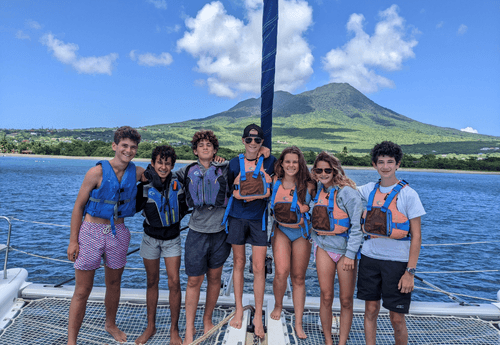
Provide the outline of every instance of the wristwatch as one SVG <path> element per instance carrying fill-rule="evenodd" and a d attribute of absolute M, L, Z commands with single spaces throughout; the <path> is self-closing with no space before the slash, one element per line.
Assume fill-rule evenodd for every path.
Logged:
<path fill-rule="evenodd" d="M 407 267 L 406 270 L 408 272 L 412 275 L 415 275 L 416 271 L 416 268 L 413 268 Z"/>

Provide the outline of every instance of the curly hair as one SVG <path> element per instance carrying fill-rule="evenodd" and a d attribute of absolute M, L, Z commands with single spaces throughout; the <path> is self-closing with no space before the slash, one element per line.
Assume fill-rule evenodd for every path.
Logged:
<path fill-rule="evenodd" d="M 284 149 L 281 154 L 278 160 L 276 161 L 274 169 L 275 175 L 278 179 L 282 179 L 284 176 L 284 170 L 282 166 L 286 154 L 296 154 L 299 159 L 299 169 L 295 177 L 297 188 L 298 199 L 303 203 L 305 202 L 305 198 L 307 193 L 308 184 L 314 184 L 306 162 L 303 154 L 299 148 L 295 146 L 291 146 Z"/>
<path fill-rule="evenodd" d="M 136 129 L 133 128 L 129 126 L 122 126 L 115 131 L 114 136 L 114 143 L 118 145 L 122 139 L 126 139 L 127 138 L 133 141 L 138 145 L 139 144 L 141 140 L 141 136 Z"/>
<path fill-rule="evenodd" d="M 397 164 L 400 162 L 403 156 L 403 152 L 400 146 L 392 142 L 388 141 L 383 141 L 383 142 L 374 146 L 370 153 L 371 155 L 371 159 L 373 163 L 377 163 L 379 156 L 386 156 L 391 157 L 395 159 Z"/>
<path fill-rule="evenodd" d="M 356 185 L 354 181 L 347 177 L 343 169 L 339 160 L 335 157 L 331 155 L 324 151 L 319 153 L 315 160 L 313 167 L 312 175 L 316 180 L 316 175 L 314 170 L 317 166 L 318 162 L 323 161 L 329 164 L 333 171 L 333 176 L 332 180 L 334 185 L 336 185 L 340 187 L 349 186 L 355 189 Z"/>
<path fill-rule="evenodd" d="M 196 150 L 199 142 L 204 139 L 209 140 L 213 146 L 216 151 L 217 151 L 219 147 L 219 143 L 217 138 L 213 132 L 214 131 L 208 130 L 200 130 L 194 134 L 192 139 L 191 142 L 191 146 L 192 150 Z"/>
<path fill-rule="evenodd" d="M 171 146 L 167 145 L 163 145 L 161 146 L 157 146 L 152 152 L 152 161 L 155 162 L 158 156 L 166 161 L 170 156 L 171 160 L 172 166 L 175 164 L 177 157 L 175 151 Z"/>

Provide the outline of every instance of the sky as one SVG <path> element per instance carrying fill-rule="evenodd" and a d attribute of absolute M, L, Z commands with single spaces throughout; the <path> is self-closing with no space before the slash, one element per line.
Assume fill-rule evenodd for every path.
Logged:
<path fill-rule="evenodd" d="M 0 128 L 17 129 L 115 127 L 126 125 L 136 127 L 177 122 L 209 116 L 229 109 L 241 101 L 260 95 L 262 0 L 221 0 L 212 2 L 197 0 L 94 0 L 76 1 L 54 0 L 5 0 L 0 2 Z M 500 137 L 500 0 L 423 0 L 419 1 L 353 0 L 279 0 L 278 40 L 275 89 L 297 94 L 334 82 L 347 82 L 379 105 L 420 122 Z"/>

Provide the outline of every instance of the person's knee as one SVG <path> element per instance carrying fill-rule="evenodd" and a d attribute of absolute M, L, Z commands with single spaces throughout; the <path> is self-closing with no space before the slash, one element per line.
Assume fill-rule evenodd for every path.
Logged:
<path fill-rule="evenodd" d="M 79 287 L 75 288 L 74 292 L 73 297 L 74 298 L 80 301 L 86 301 L 88 298 L 92 290 L 92 286 L 86 286 L 84 287 Z"/>
<path fill-rule="evenodd" d="M 259 262 L 254 261 L 252 264 L 252 268 L 253 268 L 254 275 L 257 274 L 264 274 L 265 270 L 265 264 L 263 260 L 262 262 L 258 261 Z"/>
<path fill-rule="evenodd" d="M 378 303 L 368 303 L 370 304 L 365 304 L 365 318 L 370 319 L 368 320 L 373 320 L 377 319 L 379 313 L 380 307 Z"/>
<path fill-rule="evenodd" d="M 159 282 L 159 274 L 153 273 L 151 273 L 147 275 L 147 288 L 149 289 L 158 286 Z"/>
<path fill-rule="evenodd" d="M 291 277 L 292 281 L 292 283 L 296 286 L 305 286 L 305 274 L 301 273 L 297 273 L 297 274 L 292 273 Z"/>
<path fill-rule="evenodd" d="M 234 256 L 233 259 L 233 265 L 235 269 L 244 270 L 245 264 L 246 264 L 246 260 L 245 256 L 242 257 L 238 256 Z"/>
<path fill-rule="evenodd" d="M 204 278 L 204 276 L 199 276 L 201 277 L 188 277 L 187 287 L 190 288 L 200 288 L 203 282 Z"/>
<path fill-rule="evenodd" d="M 391 311 L 390 316 L 391 323 L 395 332 L 401 332 L 405 330 L 406 329 L 405 316 L 404 314 L 393 312 L 392 313 Z"/>
<path fill-rule="evenodd" d="M 340 304 L 342 309 L 353 309 L 353 296 L 343 297 L 345 296 L 340 296 Z"/>
<path fill-rule="evenodd" d="M 321 291 L 320 294 L 320 299 L 322 304 L 327 306 L 331 306 L 333 302 L 334 298 L 334 294 L 333 291 Z"/>
<path fill-rule="evenodd" d="M 176 276 L 169 276 L 168 279 L 168 286 L 170 291 L 172 292 L 176 292 L 180 291 L 180 278 L 177 274 Z"/>

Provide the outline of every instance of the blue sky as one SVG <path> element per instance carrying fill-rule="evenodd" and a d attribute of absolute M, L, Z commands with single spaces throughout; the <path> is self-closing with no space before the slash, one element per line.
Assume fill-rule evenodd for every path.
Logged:
<path fill-rule="evenodd" d="M 125 1 L 111 0 L 61 1 L 5 0 L 0 3 L 0 128 L 75 128 L 155 125 L 205 117 L 226 110 L 245 99 L 259 96 L 260 80 L 260 53 L 262 0 L 222 0 L 210 2 L 197 0 L 145 0 Z M 500 136 L 500 0 L 387 1 L 383 0 L 280 0 L 276 88 L 296 94 L 333 82 L 348 82 L 378 104 L 411 118 L 429 124 Z"/>

